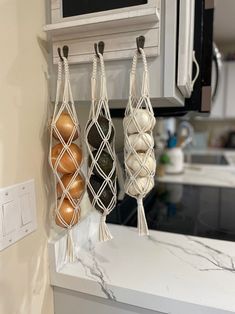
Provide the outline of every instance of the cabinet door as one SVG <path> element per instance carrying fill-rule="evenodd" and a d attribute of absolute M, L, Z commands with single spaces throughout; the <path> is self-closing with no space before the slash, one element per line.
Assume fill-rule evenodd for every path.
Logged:
<path fill-rule="evenodd" d="M 226 102 L 225 104 L 226 98 L 226 83 L 225 85 L 227 73 L 226 72 L 226 67 L 227 69 L 226 63 L 223 63 L 220 73 L 219 79 L 219 83 L 217 91 L 216 96 L 212 104 L 212 108 L 210 116 L 212 118 L 224 118 L 225 112 Z M 215 69 L 216 68 L 212 67 L 212 86 L 214 86 L 215 82 Z"/>
<path fill-rule="evenodd" d="M 226 81 L 225 79 L 226 100 L 225 117 L 228 118 L 235 118 L 235 62 L 227 62 L 226 66 L 227 70 Z"/>

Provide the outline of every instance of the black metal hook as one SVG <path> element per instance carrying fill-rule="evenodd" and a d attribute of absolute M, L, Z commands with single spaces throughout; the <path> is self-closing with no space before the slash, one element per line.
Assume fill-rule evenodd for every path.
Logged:
<path fill-rule="evenodd" d="M 63 60 L 61 53 L 61 49 L 59 47 L 57 50 L 59 56 L 61 60 L 62 62 Z"/>
<path fill-rule="evenodd" d="M 63 49 L 63 56 L 67 59 L 68 58 L 69 48 L 66 44 L 62 49 Z M 61 53 L 61 49 L 60 46 L 57 50 L 58 52 L 59 58 L 60 56 L 61 61 L 63 61 L 63 58 Z"/>
<path fill-rule="evenodd" d="M 141 53 L 140 48 L 144 49 L 145 41 L 145 37 L 144 36 L 140 36 L 136 38 L 137 49 L 139 53 Z"/>
<path fill-rule="evenodd" d="M 63 54 L 66 59 L 68 58 L 69 51 L 69 47 L 66 45 L 64 46 L 63 47 Z"/>
<path fill-rule="evenodd" d="M 94 45 L 95 52 L 98 58 L 99 58 L 99 52 L 102 56 L 104 52 L 105 43 L 102 41 L 101 40 L 98 44 L 98 46 L 96 42 Z"/>

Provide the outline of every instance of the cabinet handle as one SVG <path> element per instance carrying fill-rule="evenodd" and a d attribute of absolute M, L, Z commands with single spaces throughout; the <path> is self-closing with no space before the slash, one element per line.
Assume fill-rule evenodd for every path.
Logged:
<path fill-rule="evenodd" d="M 191 83 L 191 90 L 193 90 L 194 85 L 199 75 L 200 70 L 199 65 L 196 59 L 195 55 L 195 51 L 193 51 L 193 56 L 192 60 L 193 58 L 193 63 L 195 64 L 196 68 L 196 73 L 194 78 Z"/>

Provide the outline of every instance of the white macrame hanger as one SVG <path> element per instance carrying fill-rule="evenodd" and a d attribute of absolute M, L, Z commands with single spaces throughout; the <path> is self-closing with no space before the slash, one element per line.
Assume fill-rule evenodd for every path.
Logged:
<path fill-rule="evenodd" d="M 92 196 L 92 204 L 94 208 L 99 207 L 102 211 L 100 219 L 99 234 L 100 241 L 106 241 L 112 239 L 112 236 L 106 224 L 106 217 L 116 205 L 116 196 L 117 192 L 116 181 L 116 157 L 114 149 L 114 137 L 110 144 L 109 140 L 113 131 L 114 134 L 114 129 L 111 118 L 108 105 L 108 101 L 105 70 L 104 62 L 102 54 L 98 52 L 93 59 L 93 68 L 91 80 L 91 96 L 92 100 L 88 123 L 86 127 L 86 142 L 89 155 L 91 159 L 91 163 L 88 169 L 88 175 L 87 186 L 88 190 Z M 91 129 L 95 125 L 102 139 L 102 142 L 94 158 L 93 154 L 93 150 L 88 140 L 88 135 Z M 113 163 L 112 169 L 108 175 L 103 172 L 98 163 L 99 158 L 104 150 L 111 156 Z M 98 191 L 95 191 L 90 181 L 95 168 L 103 182 Z M 109 129 L 107 134 L 105 135 L 99 125 L 99 116 L 105 117 L 109 124 Z M 102 198 L 102 194 L 107 188 L 112 195 L 112 196 L 108 206 L 105 206 L 101 199 Z M 100 64 L 100 93 L 97 99 L 97 72 L 98 60 Z"/>
<path fill-rule="evenodd" d="M 78 213 L 80 216 L 80 208 L 79 206 L 84 193 L 84 190 L 76 201 L 71 195 L 69 191 L 71 187 L 78 175 L 84 178 L 81 171 L 81 164 L 78 164 L 71 151 L 70 148 L 71 143 L 74 142 L 74 136 L 76 133 L 80 136 L 80 129 L 74 104 L 69 77 L 69 67 L 67 58 L 62 57 L 63 63 L 60 58 L 58 62 L 58 71 L 56 95 L 55 106 L 51 125 L 50 136 L 50 145 L 49 162 L 54 174 L 55 188 L 56 216 L 61 225 L 68 230 L 67 238 L 66 257 L 66 261 L 73 262 L 75 261 L 74 244 L 72 234 L 72 228 L 77 222 Z M 66 152 L 74 164 L 76 169 L 72 174 L 72 178 L 66 187 L 64 186 L 59 173 L 57 170 L 62 157 Z M 69 114 L 74 126 L 68 141 L 65 141 L 57 128 L 56 123 L 65 110 Z M 60 209 L 65 198 L 69 200 L 74 209 L 72 217 L 69 223 L 67 223 L 60 213 Z M 63 146 L 54 164 L 52 164 L 52 158 L 51 160 L 52 153 L 53 133 L 57 135 L 57 139 Z M 60 102 L 62 82 L 62 69 L 64 69 L 64 87 L 63 91 L 62 102 Z M 62 190 L 62 195 L 58 198 L 56 186 L 59 184 Z M 78 144 L 81 148 L 80 140 Z"/>
<path fill-rule="evenodd" d="M 143 196 L 142 192 L 137 199 L 137 203 L 138 223 L 138 230 L 140 235 L 149 235 L 149 232 L 146 219 L 145 214 L 143 203 L 144 194 Z M 149 95 L 149 81 L 147 63 L 144 51 L 142 48 L 139 48 L 141 55 L 144 67 L 143 75 L 142 80 L 141 96 L 146 98 L 148 99 Z M 131 77 L 133 78 L 131 81 L 133 85 L 131 89 L 135 94 L 132 96 L 137 97 L 136 84 L 136 73 L 138 57 L 138 51 L 137 49 L 133 60 L 132 73 Z"/>
<path fill-rule="evenodd" d="M 144 159 L 140 158 L 140 156 L 133 145 L 130 140 L 128 131 L 131 124 L 136 128 L 136 133 L 137 138 L 149 136 L 153 143 L 153 138 L 152 129 L 155 124 L 155 120 L 153 111 L 149 96 L 149 78 L 146 57 L 143 49 L 139 48 L 134 54 L 130 76 L 130 80 L 129 99 L 125 113 L 124 124 L 125 146 L 124 151 L 126 174 L 126 180 L 125 189 L 127 194 L 137 199 L 138 225 L 138 230 L 140 235 L 148 235 L 149 233 L 144 210 L 143 199 L 153 186 L 155 171 L 151 170 L 146 166 L 149 158 L 155 162 L 154 150 L 153 149 L 153 144 L 146 141 L 146 145 L 147 147 L 144 155 Z M 140 97 L 137 96 L 136 85 L 136 71 L 138 58 L 139 52 L 142 59 L 144 69 L 143 70 L 141 93 Z M 152 126 L 147 133 L 139 124 L 136 116 L 141 109 L 145 109 L 148 114 L 149 122 Z M 128 166 L 128 160 L 130 157 L 135 158 L 135 161 L 139 164 L 139 168 L 136 172 Z M 142 171 L 146 172 L 145 179 L 141 178 L 140 175 Z M 129 191 L 134 188 L 136 192 L 135 195 Z M 145 180 L 144 185 L 139 183 Z"/>

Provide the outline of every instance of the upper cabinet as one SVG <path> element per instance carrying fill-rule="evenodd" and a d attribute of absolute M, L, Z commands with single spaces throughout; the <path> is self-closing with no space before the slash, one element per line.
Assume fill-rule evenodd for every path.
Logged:
<path fill-rule="evenodd" d="M 161 0 L 101 0 L 97 1 L 85 0 L 73 1 L 75 0 L 53 0 L 51 3 L 51 24 L 46 25 L 44 29 L 52 34 L 53 46 L 53 59 L 55 63 L 58 61 L 57 47 L 65 44 L 69 45 L 70 51 L 70 63 L 78 64 L 91 62 L 93 55 L 93 44 L 98 40 L 103 40 L 105 43 L 105 60 L 114 60 L 127 59 L 132 57 L 135 46 L 135 38 L 140 34 L 144 34 L 146 38 L 145 50 L 147 56 L 155 57 L 159 55 L 160 39 L 160 20 L 161 10 L 160 8 Z"/>
<path fill-rule="evenodd" d="M 234 89 L 235 83 L 235 62 L 224 62 L 220 71 L 219 82 L 218 88 L 215 100 L 213 104 L 211 113 L 210 117 L 213 118 L 235 118 L 235 87 Z M 214 78 L 214 75 L 211 77 Z"/>
<path fill-rule="evenodd" d="M 94 53 L 94 43 L 101 41 L 105 43 L 104 55 L 108 85 L 108 92 L 111 109 L 124 109 L 128 96 L 129 74 L 131 67 L 131 63 L 136 47 L 136 37 L 145 36 L 145 43 L 144 50 L 147 57 L 149 70 L 151 99 L 154 108 L 160 108 L 157 115 L 168 113 L 173 115 L 181 110 L 183 113 L 192 110 L 200 111 L 202 102 L 210 104 L 210 99 L 204 96 L 204 86 L 208 96 L 210 88 L 210 80 L 205 79 L 205 73 L 210 73 L 210 63 L 208 58 L 211 54 L 212 32 L 207 32 L 213 28 L 213 0 L 181 0 L 177 1 L 171 0 L 101 0 L 97 1 L 85 0 L 76 1 L 72 0 L 51 0 L 51 22 L 43 27 L 51 35 L 53 51 L 53 63 L 57 64 L 59 57 L 57 51 L 58 47 L 69 46 L 69 61 L 71 65 L 71 80 L 75 101 L 90 101 L 90 86 L 91 64 Z M 207 47 L 208 54 L 205 59 L 204 47 Z M 55 90 L 52 90 L 52 95 L 55 96 Z M 205 106 L 207 111 L 210 106 Z"/>

